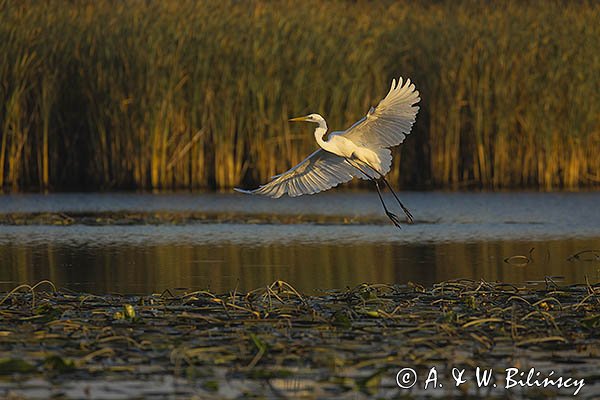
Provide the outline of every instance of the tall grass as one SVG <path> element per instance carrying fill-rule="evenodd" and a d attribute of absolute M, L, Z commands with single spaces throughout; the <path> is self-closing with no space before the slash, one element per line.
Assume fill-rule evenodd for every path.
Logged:
<path fill-rule="evenodd" d="M 446 186 L 572 188 L 600 183 L 600 6 L 595 2 L 506 1 L 502 2 L 449 1 L 435 2 L 336 2 L 134 1 L 63 1 L 25 2 L 0 0 L 0 188 L 11 189 L 136 188 L 140 189 L 217 188 L 254 184 L 288 168 L 315 148 L 310 126 L 289 126 L 286 118 L 310 112 L 322 113 L 334 129 L 343 129 L 359 118 L 384 95 L 393 76 L 411 77 L 423 96 L 414 133 L 398 151 L 391 178 L 401 187 Z"/>

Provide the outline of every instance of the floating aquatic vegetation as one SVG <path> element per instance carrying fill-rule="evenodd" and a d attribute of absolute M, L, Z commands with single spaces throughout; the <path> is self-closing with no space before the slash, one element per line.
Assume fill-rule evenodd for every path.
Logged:
<path fill-rule="evenodd" d="M 168 211 L 146 212 L 112 211 L 108 212 L 74 212 L 64 213 L 42 212 L 20 213 L 0 213 L 0 225 L 84 225 L 93 226 L 116 225 L 144 225 L 206 223 L 266 224 L 338 224 L 342 225 L 355 224 L 386 224 L 387 220 L 378 215 L 359 215 L 350 217 L 343 215 L 304 214 L 243 213 L 235 212 L 172 212 Z M 417 223 L 431 223 L 424 221 L 417 221 Z"/>
<path fill-rule="evenodd" d="M 395 383 L 396 373 L 405 366 L 421 371 L 435 366 L 441 371 L 455 367 L 504 369 L 510 367 L 543 367 L 586 379 L 585 393 L 600 389 L 597 369 L 600 364 L 600 283 L 559 286 L 549 279 L 542 290 L 504 283 L 466 280 L 440 282 L 428 288 L 417 285 L 366 284 L 313 296 L 304 295 L 283 280 L 246 293 L 235 291 L 223 294 L 206 291 L 183 292 L 167 290 L 160 294 L 137 296 L 112 294 L 101 296 L 56 289 L 50 285 L 22 285 L 0 296 L 0 374 L 12 381 L 0 380 L 0 395 L 16 394 L 27 395 L 31 379 L 41 378 L 50 385 L 45 387 L 49 394 L 65 396 L 75 382 L 99 391 L 120 387 L 125 394 L 177 394 L 236 398 L 246 396 L 337 397 L 351 394 L 355 397 L 390 397 L 419 393 L 418 387 L 404 393 Z M 552 395 L 557 389 L 538 389 L 521 393 L 526 396 Z M 448 386 L 445 393 L 458 396 L 461 392 Z M 464 391 L 483 394 L 472 384 Z M 490 393 L 501 398 L 506 392 Z M 109 381 L 110 385 L 96 386 Z"/>

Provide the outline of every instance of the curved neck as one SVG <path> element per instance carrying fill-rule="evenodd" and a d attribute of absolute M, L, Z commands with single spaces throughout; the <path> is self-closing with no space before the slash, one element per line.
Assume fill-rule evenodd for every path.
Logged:
<path fill-rule="evenodd" d="M 319 126 L 315 129 L 314 134 L 316 140 L 319 146 L 325 150 L 328 145 L 328 143 L 323 139 L 326 133 L 328 128 L 326 123 L 324 119 L 318 122 Z"/>

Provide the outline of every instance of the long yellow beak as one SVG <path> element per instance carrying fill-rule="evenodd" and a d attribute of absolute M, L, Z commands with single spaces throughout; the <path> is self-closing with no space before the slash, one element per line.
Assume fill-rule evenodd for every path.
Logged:
<path fill-rule="evenodd" d="M 288 120 L 291 122 L 296 122 L 305 121 L 307 120 L 307 116 L 302 116 L 304 117 L 298 117 L 290 119 Z"/>

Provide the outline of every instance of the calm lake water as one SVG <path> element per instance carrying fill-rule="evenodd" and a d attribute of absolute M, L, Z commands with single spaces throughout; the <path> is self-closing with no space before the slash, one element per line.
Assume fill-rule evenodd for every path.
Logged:
<path fill-rule="evenodd" d="M 458 278 L 500 280 L 519 284 L 544 285 L 545 276 L 564 283 L 600 281 L 600 192 L 564 193 L 476 193 L 407 192 L 400 195 L 415 217 L 416 223 L 397 230 L 385 218 L 375 193 L 341 191 L 297 198 L 270 199 L 234 194 L 95 194 L 10 195 L 0 196 L 0 213 L 89 213 L 126 211 L 155 213 L 168 212 L 228 213 L 231 217 L 228 223 L 137 224 L 93 226 L 81 224 L 66 226 L 42 225 L 0 225 L 0 290 L 7 290 L 19 284 L 49 279 L 58 286 L 89 292 L 152 293 L 174 288 L 199 289 L 209 288 L 217 292 L 253 289 L 281 279 L 306 292 L 357 285 L 363 282 L 414 283 L 428 285 L 443 280 Z M 329 216 L 328 223 L 279 224 L 262 221 L 264 215 L 298 215 Z M 358 220 L 366 223 L 344 223 Z"/>

